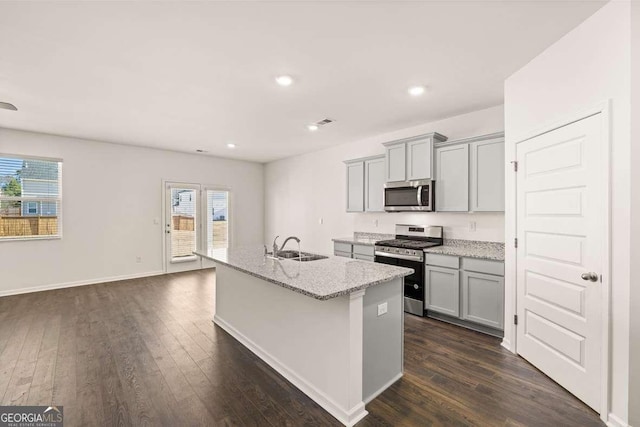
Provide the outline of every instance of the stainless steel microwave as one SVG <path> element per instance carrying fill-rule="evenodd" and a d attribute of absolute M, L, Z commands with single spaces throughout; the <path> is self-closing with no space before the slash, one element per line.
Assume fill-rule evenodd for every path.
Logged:
<path fill-rule="evenodd" d="M 412 211 L 424 211 L 429 212 L 435 210 L 435 182 L 431 180 L 420 180 L 418 181 L 398 182 L 385 184 L 384 193 L 384 207 L 385 211 L 393 212 Z"/>

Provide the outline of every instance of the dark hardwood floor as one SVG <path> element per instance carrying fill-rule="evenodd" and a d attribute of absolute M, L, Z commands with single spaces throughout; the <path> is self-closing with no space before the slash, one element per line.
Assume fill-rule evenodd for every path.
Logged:
<path fill-rule="evenodd" d="M 0 298 L 0 405 L 64 405 L 65 426 L 124 425 L 198 426 L 203 425 L 340 425 L 336 420 L 223 331 L 212 324 L 215 274 L 208 270 Z M 497 339 L 431 320 L 407 315 L 405 339 L 405 376 L 366 407 L 370 414 L 357 426 L 436 426 L 598 426 L 602 424 L 595 413 L 522 359 L 501 348 Z"/>

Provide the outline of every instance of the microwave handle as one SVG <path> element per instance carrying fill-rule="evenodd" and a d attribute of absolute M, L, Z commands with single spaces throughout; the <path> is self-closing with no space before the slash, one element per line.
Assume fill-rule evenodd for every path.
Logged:
<path fill-rule="evenodd" d="M 423 186 L 421 184 L 419 187 L 418 185 L 417 198 L 417 204 L 418 206 L 422 206 L 422 190 Z"/>

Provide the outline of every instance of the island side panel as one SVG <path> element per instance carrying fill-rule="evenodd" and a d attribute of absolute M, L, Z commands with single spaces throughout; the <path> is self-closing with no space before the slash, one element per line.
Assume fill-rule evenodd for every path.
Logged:
<path fill-rule="evenodd" d="M 362 384 L 351 385 L 350 370 L 354 369 L 354 357 L 350 344 L 350 334 L 362 334 L 362 316 L 355 318 L 349 313 L 354 303 L 348 295 L 323 301 L 298 293 L 228 267 L 218 264 L 216 271 L 216 305 L 214 321 L 344 424 L 351 425 L 366 415 L 361 391 L 359 400 L 354 403 L 353 392 L 354 388 L 361 390 Z M 356 368 L 362 370 L 362 354 L 360 350 Z"/>
<path fill-rule="evenodd" d="M 396 381 L 402 377 L 403 371 L 404 314 L 403 289 L 403 279 L 402 278 L 365 289 L 363 313 L 364 320 L 363 331 L 363 399 L 366 404 Z M 378 316 L 378 306 L 387 302 L 387 313 Z"/>

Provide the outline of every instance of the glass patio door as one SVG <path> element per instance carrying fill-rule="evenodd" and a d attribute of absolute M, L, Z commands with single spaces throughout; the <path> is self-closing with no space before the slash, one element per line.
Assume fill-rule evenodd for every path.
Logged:
<path fill-rule="evenodd" d="M 201 247 L 200 238 L 201 223 L 200 206 L 201 188 L 199 184 L 167 183 L 165 198 L 165 232 L 166 272 L 170 273 L 202 268 L 201 258 L 192 253 Z"/>
<path fill-rule="evenodd" d="M 205 252 L 229 247 L 231 238 L 230 197 L 230 191 L 214 186 L 209 186 L 192 183 L 166 183 L 165 192 L 165 269 L 167 273 L 214 267 L 215 263 L 192 254 L 196 250 Z"/>

